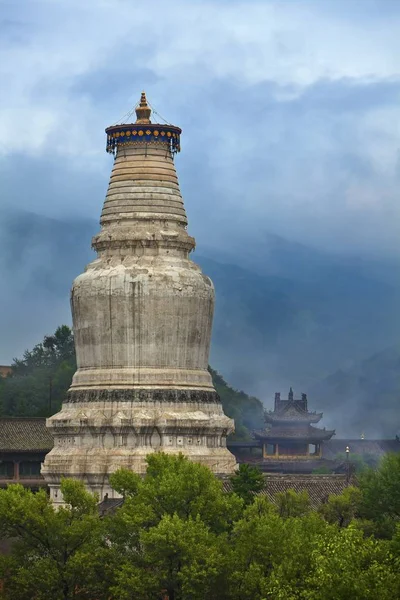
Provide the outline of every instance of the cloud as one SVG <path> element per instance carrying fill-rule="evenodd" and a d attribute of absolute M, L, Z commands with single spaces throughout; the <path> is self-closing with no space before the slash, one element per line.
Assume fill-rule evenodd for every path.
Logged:
<path fill-rule="evenodd" d="M 183 154 L 176 160 L 191 220 L 191 229 L 200 239 L 247 239 L 271 231 L 335 251 L 398 255 L 399 117 L 400 75 L 396 58 L 400 49 L 398 34 L 400 11 L 384 1 L 379 12 L 374 2 L 340 2 L 183 1 L 132 3 L 126 0 L 68 1 L 39 0 L 33 4 L 24 1 L 3 3 L 2 41 L 0 47 L 0 74 L 8 89 L 0 98 L 0 170 L 4 173 L 2 201 L 52 216 L 78 215 L 97 219 L 111 164 L 104 152 L 104 127 L 120 118 L 136 102 L 141 88 L 146 88 L 151 102 L 168 120 L 184 126 Z M 34 168 L 39 168 L 40 178 L 26 188 Z M 210 232 L 210 210 L 213 216 Z"/>
<path fill-rule="evenodd" d="M 309 265 L 308 277 L 311 282 L 316 273 L 327 275 L 316 287 L 326 291 L 336 272 L 324 269 L 327 251 L 349 255 L 399 258 L 399 190 L 400 74 L 398 64 L 400 7 L 392 0 L 257 1 L 253 0 L 150 0 L 142 4 L 125 0 L 35 0 L 10 0 L 2 3 L 0 46 L 0 75 L 5 85 L 0 100 L 0 278 L 8 284 L 0 297 L 0 313 L 8 316 L 1 332 L 0 362 L 8 361 L 64 322 L 70 322 L 67 288 L 91 258 L 90 239 L 98 221 L 113 160 L 105 151 L 105 127 L 117 121 L 135 105 L 143 88 L 157 112 L 183 128 L 182 153 L 175 158 L 189 219 L 190 232 L 197 238 L 198 254 L 284 278 Z M 296 321 L 286 339 L 271 342 L 271 324 L 250 328 L 242 313 L 262 316 L 267 293 L 251 280 L 243 286 L 250 299 L 243 303 L 239 289 L 237 305 L 228 297 L 233 316 L 227 328 L 231 336 L 224 347 L 220 319 L 227 311 L 223 303 L 215 328 L 221 341 L 213 344 L 213 360 L 234 384 L 266 395 L 295 381 L 294 367 L 309 380 L 333 346 L 332 371 L 342 361 L 360 359 L 367 351 L 362 334 L 368 321 L 377 325 L 369 337 L 371 345 L 383 346 L 397 330 L 396 309 L 378 309 L 366 315 L 368 302 L 358 306 L 358 294 L 364 298 L 368 291 L 350 292 L 351 273 L 334 299 L 326 292 L 332 304 L 333 323 L 313 321 L 312 302 L 301 290 L 287 296 L 306 305 L 297 315 L 290 305 L 286 312 Z M 1 220 L 10 208 L 47 216 L 46 225 L 25 213 L 16 217 L 13 226 Z M 355 329 L 346 309 L 347 296 L 355 298 L 360 327 Z M 288 346 L 296 360 L 287 363 Z M 270 233 L 290 240 L 289 246 Z M 343 330 L 348 331 L 348 341 L 343 343 Z M 315 255 L 309 246 L 325 251 Z M 374 306 L 384 306 L 379 297 Z M 258 298 L 257 311 L 251 302 Z"/>
<path fill-rule="evenodd" d="M 142 5 L 124 0 L 39 0 L 33 4 L 25 1 L 4 2 L 0 54 L 0 75 L 8 86 L 0 98 L 0 172 L 2 176 L 2 203 L 57 217 L 98 218 L 112 162 L 104 151 L 104 129 L 134 106 L 142 87 L 146 89 L 151 102 L 168 120 L 183 126 L 183 151 L 176 161 L 190 219 L 190 227 L 199 242 L 226 248 L 261 240 L 268 231 L 331 251 L 398 256 L 399 187 L 400 76 L 398 67 L 400 7 L 395 11 L 393 2 L 365 2 L 319 1 L 310 2 L 240 1 L 149 1 Z"/>

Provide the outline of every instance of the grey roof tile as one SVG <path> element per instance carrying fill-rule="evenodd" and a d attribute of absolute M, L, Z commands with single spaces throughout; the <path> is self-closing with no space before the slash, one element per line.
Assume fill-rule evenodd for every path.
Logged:
<path fill-rule="evenodd" d="M 0 418 L 0 452 L 23 451 L 50 451 L 53 446 L 53 439 L 46 427 L 46 418 Z"/>
<path fill-rule="evenodd" d="M 264 488 L 258 495 L 267 496 L 270 501 L 274 502 L 276 493 L 285 492 L 289 490 L 293 490 L 298 493 L 306 491 L 309 495 L 311 508 L 316 508 L 322 503 L 328 499 L 330 495 L 340 495 L 350 483 L 346 475 L 338 475 L 334 474 L 324 475 L 285 475 L 268 473 L 264 474 L 265 482 Z M 232 487 L 228 478 L 223 483 L 224 491 L 232 491 Z"/>

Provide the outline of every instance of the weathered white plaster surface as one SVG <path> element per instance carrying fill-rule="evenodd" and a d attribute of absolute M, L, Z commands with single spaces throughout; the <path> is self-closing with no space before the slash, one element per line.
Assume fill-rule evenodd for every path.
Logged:
<path fill-rule="evenodd" d="M 216 473 L 225 474 L 234 471 L 236 461 L 226 448 L 226 437 L 233 429 L 233 421 L 224 415 L 207 370 L 214 304 L 214 289 L 211 281 L 188 256 L 196 243 L 186 232 L 187 220 L 172 156 L 168 143 L 146 143 L 141 141 L 118 149 L 101 218 L 101 232 L 92 240 L 98 256 L 74 282 L 71 294 L 71 302 L 78 368 L 66 400 L 59 413 L 48 419 L 47 424 L 55 439 L 54 449 L 47 455 L 42 471 L 50 486 L 53 501 L 62 503 L 59 486 L 61 476 L 81 478 L 90 490 L 113 495 L 108 483 L 108 475 L 122 466 L 140 473 L 144 473 L 146 455 L 158 449 L 168 453 L 182 452 L 190 458 L 206 465 Z"/>

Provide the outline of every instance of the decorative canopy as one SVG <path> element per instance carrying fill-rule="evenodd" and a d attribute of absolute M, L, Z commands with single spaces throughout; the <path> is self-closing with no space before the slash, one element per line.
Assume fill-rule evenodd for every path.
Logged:
<path fill-rule="evenodd" d="M 180 152 L 180 139 L 181 129 L 173 125 L 165 124 L 155 124 L 150 121 L 151 109 L 147 103 L 145 92 L 142 92 L 139 104 L 135 110 L 137 118 L 135 123 L 114 125 L 106 128 L 107 140 L 106 151 L 115 155 L 119 146 L 134 145 L 138 143 L 162 143 L 168 145 L 172 153 Z"/>

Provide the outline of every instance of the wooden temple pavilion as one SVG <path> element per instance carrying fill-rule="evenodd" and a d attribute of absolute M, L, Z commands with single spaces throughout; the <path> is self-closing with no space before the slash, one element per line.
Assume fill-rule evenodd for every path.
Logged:
<path fill-rule="evenodd" d="M 263 459 L 281 461 L 320 459 L 322 455 L 322 444 L 334 435 L 336 431 L 318 428 L 313 425 L 321 420 L 324 413 L 308 412 L 307 394 L 302 394 L 300 399 L 295 398 L 291 387 L 287 399 L 281 399 L 280 393 L 275 393 L 275 401 L 274 410 L 265 412 L 266 429 L 261 431 L 255 431 L 254 436 L 262 445 Z"/>

